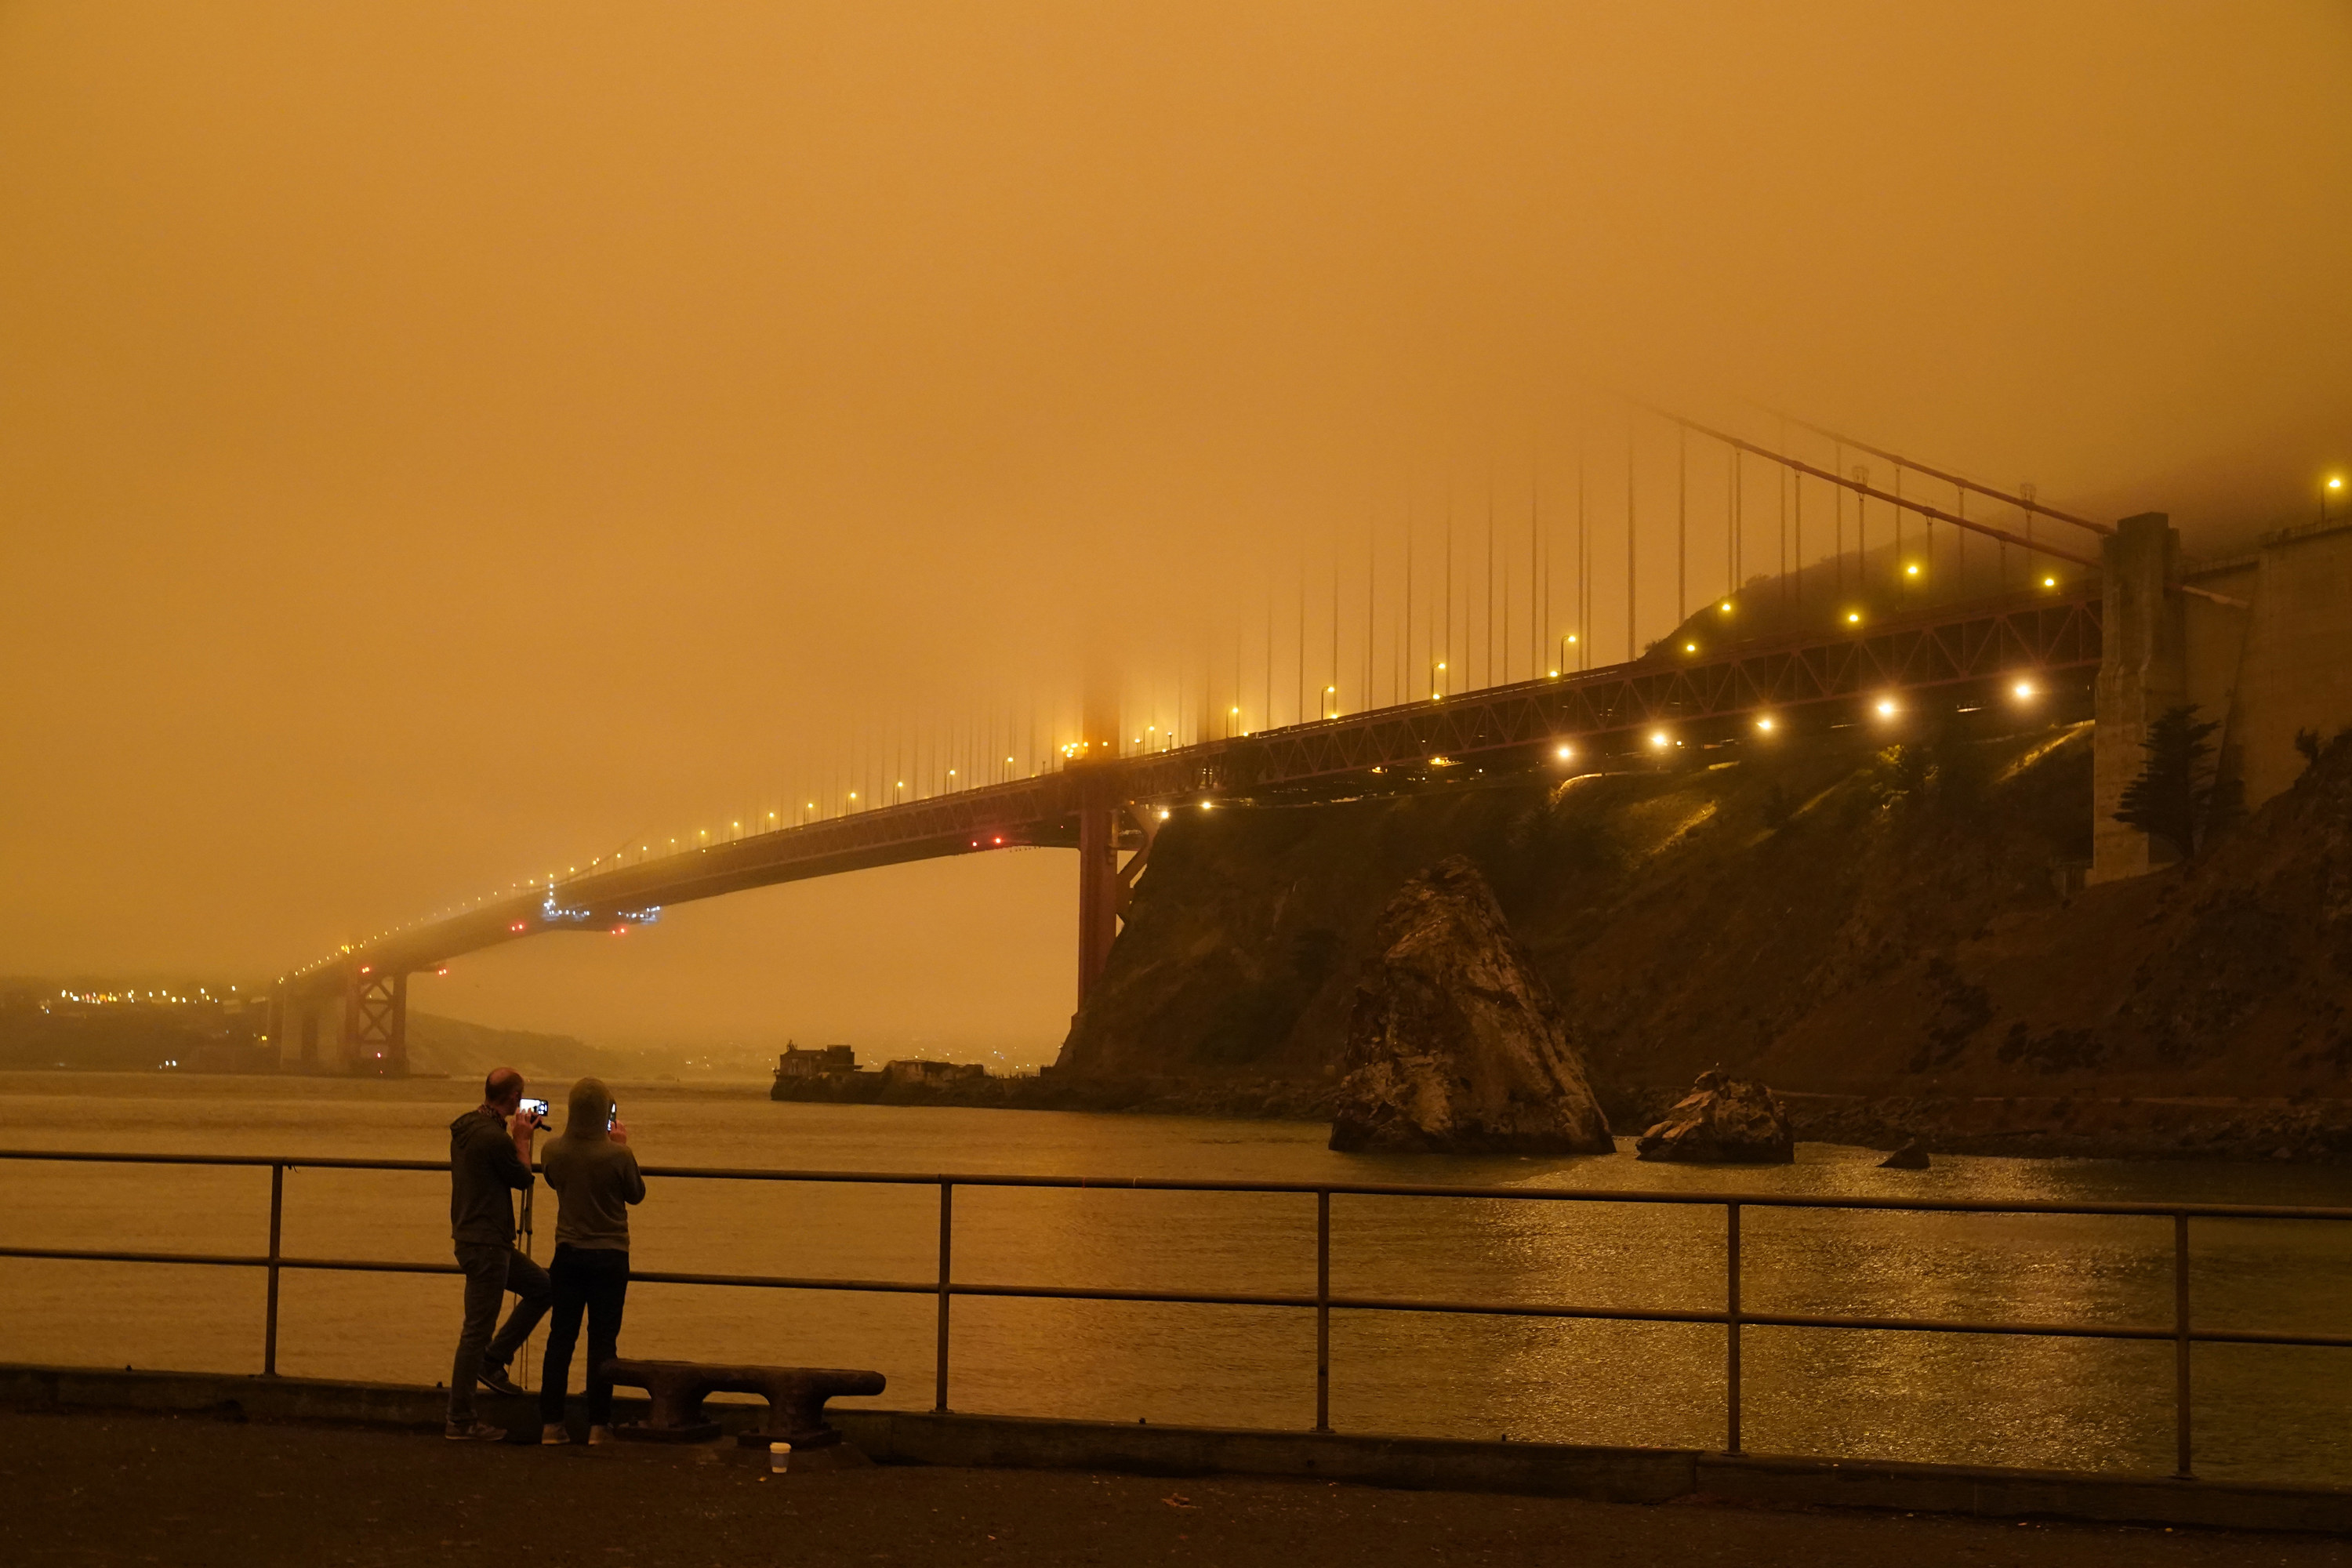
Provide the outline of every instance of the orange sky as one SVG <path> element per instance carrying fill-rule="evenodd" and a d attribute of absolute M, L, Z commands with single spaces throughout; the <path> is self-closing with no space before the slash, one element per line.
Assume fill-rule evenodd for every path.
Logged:
<path fill-rule="evenodd" d="M 1403 515 L 1564 472 L 1592 393 L 1654 396 L 1769 437 L 1777 407 L 2101 517 L 2162 508 L 2208 548 L 2310 514 L 2316 476 L 2352 458 L 2352 13 L 2336 5 L 0 5 L 0 973 L 141 971 L 259 980 L 345 939 L 640 835 L 689 830 L 795 793 L 856 735 L 937 727 L 982 702 L 1075 703 L 1084 657 L 1127 678 L 1223 647 L 1266 584 Z M 723 900 L 613 945 L 528 943 L 417 986 L 415 1006 L 615 1043 L 811 1037 L 1052 1051 L 1070 1006 L 1074 868 L 1041 851 L 882 872 Z"/>

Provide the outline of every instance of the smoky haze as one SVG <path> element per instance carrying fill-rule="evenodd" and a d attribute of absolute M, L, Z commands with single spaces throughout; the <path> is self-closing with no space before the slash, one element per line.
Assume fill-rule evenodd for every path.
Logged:
<path fill-rule="evenodd" d="M 2337 5 L 81 5 L 22 0 L 0 10 L 0 973 L 157 973 L 261 982 L 346 940 L 609 852 L 976 767 L 1029 766 L 1108 700 L 1123 727 L 1282 721 L 1330 670 L 1343 707 L 1418 685 L 1430 658 L 1433 572 L 1449 514 L 1470 624 L 1492 515 L 1517 629 L 1490 627 L 1490 668 L 1527 673 L 1580 610 L 1564 534 L 1583 462 L 1602 574 L 1622 562 L 1628 400 L 1656 401 L 1777 445 L 1780 410 L 2097 519 L 2164 509 L 2202 551 L 2313 515 L 2320 476 L 2350 458 L 2352 15 Z M 688 906 L 625 940 L 552 938 L 473 958 L 415 986 L 415 1008 L 627 1046 L 835 1038 L 1049 1058 L 1072 1005 L 1076 872 L 1066 854 L 1034 850 L 864 873 Z M 1639 615 L 1582 627 L 1608 658 L 1673 625 L 1672 579 L 1645 558 Z M 1674 436 L 1633 421 L 1636 473 L 1672 485 Z M 1713 595 L 1733 574 L 1717 530 L 1696 548 L 1686 595 Z M 1729 484 L 1713 456 L 1690 506 L 1719 519 Z M 1634 521 L 1648 552 L 1674 515 L 1643 504 Z M 1409 533 L 1418 607 L 1401 597 Z"/>

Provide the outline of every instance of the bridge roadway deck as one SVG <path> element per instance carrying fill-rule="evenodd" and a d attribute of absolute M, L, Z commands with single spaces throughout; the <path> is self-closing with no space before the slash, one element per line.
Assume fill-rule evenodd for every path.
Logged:
<path fill-rule="evenodd" d="M 2101 657 L 2101 601 L 2095 583 L 2064 592 L 1949 607 L 1846 633 L 1721 646 L 1685 658 L 1664 645 L 1628 663 L 1096 763 L 755 835 L 585 874 L 394 933 L 293 976 L 296 988 L 340 987 L 352 967 L 393 973 L 431 967 L 457 955 L 552 930 L 602 931 L 635 922 L 655 909 L 748 889 L 952 855 L 1027 846 L 1076 847 L 1082 811 L 1129 803 L 1223 798 L 1317 786 L 1348 776 L 1523 753 L 1571 739 L 1588 749 L 1623 742 L 1658 726 L 1702 724 L 1768 710 L 1801 722 L 1806 712 L 1888 692 L 1966 685 L 2028 670 L 2047 675 L 2095 668 Z"/>

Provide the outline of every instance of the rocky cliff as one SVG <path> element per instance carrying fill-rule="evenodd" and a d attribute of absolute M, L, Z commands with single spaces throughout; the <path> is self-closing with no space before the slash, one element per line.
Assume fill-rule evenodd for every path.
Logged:
<path fill-rule="evenodd" d="M 1335 1150 L 1564 1154 L 1613 1152 L 1613 1141 L 1553 996 L 1515 939 L 1486 881 L 1466 858 L 1455 856 L 1407 881 L 1384 910 L 1370 935 L 1370 951 L 1355 990 L 1329 1142 Z"/>
<path fill-rule="evenodd" d="M 2088 726 L 1999 733 L 1985 714 L 1932 735 L 1833 737 L 1782 749 L 1727 747 L 1662 770 L 1558 780 L 1477 775 L 1412 795 L 1181 814 L 1161 832 L 1107 973 L 1065 1043 L 1057 1077 L 1336 1086 L 1357 972 L 1372 950 L 1376 915 L 1408 878 L 1456 853 L 1476 864 L 1579 1038 L 1603 1096 L 1655 1107 L 1709 1066 L 1814 1096 L 2297 1098 L 2335 1095 L 2352 1058 L 2352 746 L 2339 744 L 2298 784 L 2189 868 L 2082 891 L 2090 826 Z"/>

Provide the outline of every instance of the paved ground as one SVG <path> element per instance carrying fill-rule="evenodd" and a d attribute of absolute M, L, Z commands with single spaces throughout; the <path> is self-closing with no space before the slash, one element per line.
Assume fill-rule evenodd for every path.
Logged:
<path fill-rule="evenodd" d="M 1110 1564 L 1160 1563 L 1345 1568 L 1395 1563 L 1861 1568 L 2067 1564 L 2352 1564 L 2352 1542 L 2322 1538 L 1970 1521 L 1939 1517 L 1686 1505 L 1654 1507 L 1402 1491 L 1300 1482 L 890 1467 L 768 1479 L 758 1467 L 636 1446 L 545 1449 L 450 1444 L 436 1436 L 343 1427 L 233 1424 L 204 1417 L 0 1413 L 0 1564 L 161 1563 L 177 1565 L 484 1563 L 741 1568 L 749 1564 Z"/>

